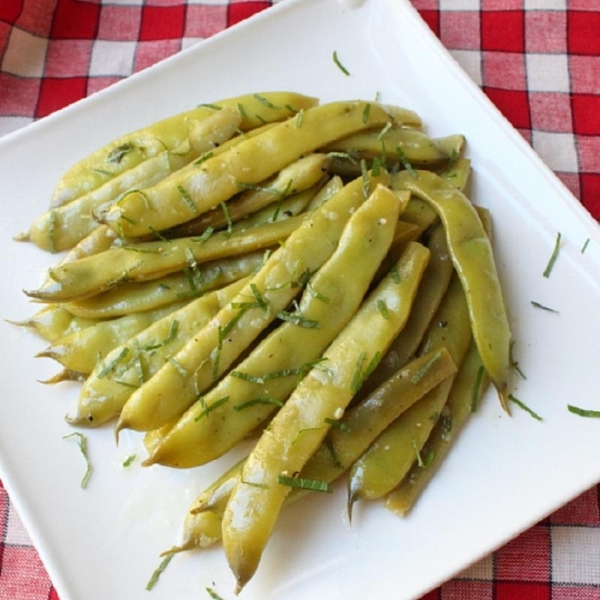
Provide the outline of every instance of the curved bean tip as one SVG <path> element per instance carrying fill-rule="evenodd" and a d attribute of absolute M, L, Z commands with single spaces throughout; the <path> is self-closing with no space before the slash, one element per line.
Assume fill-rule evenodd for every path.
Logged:
<path fill-rule="evenodd" d="M 21 232 L 17 234 L 12 238 L 14 241 L 21 242 L 27 242 L 31 241 L 31 236 L 29 231 L 25 232 Z"/>

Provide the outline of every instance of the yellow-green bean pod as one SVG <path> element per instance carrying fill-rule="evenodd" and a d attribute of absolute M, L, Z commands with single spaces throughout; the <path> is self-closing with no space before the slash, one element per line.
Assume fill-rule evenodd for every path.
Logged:
<path fill-rule="evenodd" d="M 102 185 L 109 179 L 166 150 L 171 151 L 177 148 L 189 138 L 190 132 L 199 122 L 214 115 L 216 110 L 226 107 L 237 109 L 242 116 L 241 129 L 246 130 L 261 126 L 265 122 L 284 119 L 301 110 L 309 108 L 317 103 L 317 99 L 290 92 L 269 92 L 262 94 L 250 94 L 223 100 L 210 104 L 201 105 L 193 109 L 167 118 L 122 136 L 110 142 L 74 165 L 63 175 L 52 196 L 51 207 L 55 208 L 72 200 Z"/>
<path fill-rule="evenodd" d="M 438 308 L 447 289 L 453 274 L 453 267 L 448 251 L 445 234 L 442 225 L 438 223 L 432 231 L 427 242 L 427 246 L 431 253 L 431 257 L 420 284 L 414 303 L 414 307 L 404 328 L 392 343 L 386 354 L 360 390 L 355 400 L 365 397 L 382 384 L 415 355 Z"/>
<path fill-rule="evenodd" d="M 209 291 L 223 287 L 255 272 L 264 262 L 264 254 L 261 250 L 239 256 L 212 261 L 191 269 L 149 281 L 125 283 L 115 288 L 82 300 L 63 304 L 72 314 L 83 317 L 104 319 L 118 317 L 133 313 L 138 313 L 159 308 L 198 297 Z"/>
<path fill-rule="evenodd" d="M 38 357 L 52 358 L 69 370 L 87 374 L 91 373 L 98 361 L 116 347 L 121 345 L 138 333 L 166 315 L 182 307 L 181 302 L 168 307 L 141 313 L 130 314 L 116 319 L 101 321 L 96 324 L 61 338 L 45 350 L 37 354 Z"/>
<path fill-rule="evenodd" d="M 302 470 L 300 477 L 327 483 L 333 482 L 363 453 L 382 430 L 395 418 L 436 385 L 456 370 L 448 352 L 443 348 L 436 357 L 436 353 L 427 354 L 416 359 L 397 372 L 380 388 L 359 404 L 348 410 L 333 428 Z M 173 550 L 180 551 L 211 545 L 222 538 L 220 528 L 216 532 L 216 522 L 220 524 L 230 494 L 240 475 L 245 459 L 242 459 L 198 496 L 184 519 L 182 539 L 179 545 Z M 304 490 L 294 490 L 286 498 L 286 505 L 303 495 Z"/>
<path fill-rule="evenodd" d="M 418 243 L 409 243 L 400 260 L 389 274 L 366 299 L 354 317 L 325 352 L 322 368 L 313 368 L 304 378 L 284 405 L 275 416 L 245 462 L 240 479 L 232 491 L 223 519 L 222 533 L 225 553 L 236 580 L 238 593 L 254 574 L 285 499 L 291 489 L 288 485 L 302 469 L 319 446 L 331 427 L 331 420 L 339 420 L 372 364 L 383 354 L 408 317 L 417 288 L 429 257 L 429 251 Z M 389 318 L 384 318 L 381 311 L 383 305 Z"/>
<path fill-rule="evenodd" d="M 145 431 L 155 429 L 184 413 L 227 369 L 256 338 L 299 293 L 301 283 L 324 263 L 334 252 L 346 223 L 352 213 L 364 200 L 363 179 L 350 183 L 324 205 L 306 217 L 300 227 L 273 253 L 247 286 L 178 352 L 161 369 L 157 374 L 132 394 L 121 413 L 117 429 L 128 428 Z M 383 172 L 376 180 L 386 183 L 390 176 Z M 215 405 L 206 407 L 207 412 L 214 410 Z"/>
<path fill-rule="evenodd" d="M 291 195 L 312 187 L 322 180 L 327 169 L 328 159 L 327 155 L 314 153 L 300 158 L 284 168 L 273 178 L 257 185 L 253 185 L 233 198 L 225 205 L 219 206 L 204 213 L 197 218 L 171 229 L 168 234 L 177 237 L 181 236 L 198 235 L 210 227 L 215 228 L 225 227 L 240 220 L 274 202 L 278 202 Z"/>
<path fill-rule="evenodd" d="M 404 516 L 409 512 L 427 484 L 437 471 L 466 421 L 478 404 L 489 383 L 489 379 L 482 364 L 476 345 L 472 342 L 468 352 L 454 381 L 442 416 L 432 431 L 422 451 L 422 456 L 431 457 L 425 465 L 414 464 L 408 473 L 397 488 L 390 493 L 386 499 L 385 506 L 397 514 Z"/>
<path fill-rule="evenodd" d="M 502 406 L 508 411 L 509 380 L 511 371 L 509 354 L 511 334 L 491 244 L 476 210 L 467 197 L 437 175 L 426 171 L 417 171 L 416 178 L 405 172 L 398 173 L 396 181 L 417 196 L 431 205 L 438 213 L 444 226 L 453 263 L 465 290 L 473 334 L 487 372 L 498 393 Z"/>
<path fill-rule="evenodd" d="M 431 391 L 390 425 L 351 468 L 348 483 L 348 505 L 350 510 L 354 502 L 359 499 L 376 499 L 382 497 L 397 486 L 415 462 L 427 459 L 421 456 L 422 449 L 430 433 L 443 411 L 454 377 L 449 377 Z M 421 348 L 420 353 L 435 351 L 445 347 L 449 352 L 455 364 L 460 368 L 471 341 L 471 334 L 465 297 L 458 277 L 454 276 L 429 329 Z"/>
<path fill-rule="evenodd" d="M 179 152 L 165 151 L 112 178 L 103 185 L 67 204 L 50 210 L 37 219 L 31 227 L 29 233 L 29 239 L 39 247 L 53 252 L 72 248 L 99 226 L 96 215 L 106 211 L 111 204 L 132 190 L 152 186 L 199 156 L 188 144 L 186 149 Z M 229 107 L 215 112 L 196 127 L 203 143 L 196 143 L 197 149 L 207 151 L 222 143 L 234 135 L 241 121 L 238 111 Z"/>
<path fill-rule="evenodd" d="M 279 124 L 260 135 L 242 142 L 230 150 L 207 159 L 199 165 L 192 164 L 160 182 L 155 186 L 127 194 L 104 215 L 104 221 L 123 236 L 139 236 L 147 234 L 151 230 L 163 230 L 188 221 L 230 199 L 245 185 L 258 184 L 304 155 L 336 139 L 371 126 L 383 125 L 390 118 L 379 105 L 357 101 L 353 102 L 336 102 L 311 108 L 300 114 L 302 118 L 294 117 Z"/>
<path fill-rule="evenodd" d="M 182 347 L 198 329 L 204 326 L 245 284 L 245 280 L 240 280 L 223 289 L 212 292 L 189 303 L 180 309 L 162 318 L 107 354 L 94 369 L 82 387 L 78 400 L 75 415 L 66 418 L 70 423 L 78 425 L 97 426 L 116 417 L 132 392 L 161 368 L 170 355 Z"/>
<path fill-rule="evenodd" d="M 397 162 L 401 160 L 399 152 L 403 153 L 403 158 L 412 164 L 423 166 L 447 161 L 450 157 L 446 150 L 450 145 L 445 138 L 441 146 L 436 139 L 430 138 L 427 134 L 414 130 L 386 126 L 377 130 L 370 130 L 357 133 L 335 141 L 322 148 L 322 152 L 346 152 L 359 157 L 363 156 L 380 157 Z M 464 143 L 464 136 L 453 136 L 455 143 L 459 140 Z"/>
<path fill-rule="evenodd" d="M 144 465 L 158 463 L 172 467 L 187 468 L 204 464 L 221 456 L 249 434 L 283 404 L 302 376 L 321 356 L 323 351 L 354 315 L 391 243 L 402 204 L 396 194 L 386 187 L 378 186 L 370 197 L 352 215 L 345 226 L 336 251 L 309 281 L 295 313 L 283 313 L 291 321 L 283 323 L 258 345 L 250 354 L 188 410 L 154 450 Z M 224 404 L 216 405 L 224 396 L 228 399 Z M 215 409 L 207 413 L 205 407 L 214 405 Z"/>
<path fill-rule="evenodd" d="M 76 317 L 68 310 L 64 306 L 57 304 L 52 304 L 43 307 L 31 317 L 23 321 L 8 321 L 15 325 L 28 328 L 33 330 L 44 339 L 52 343 L 66 336 L 98 323 L 96 319 L 88 318 Z"/>
<path fill-rule="evenodd" d="M 270 248 L 282 242 L 304 222 L 305 214 L 282 221 L 272 222 L 239 232 L 216 232 L 207 239 L 202 236 L 147 242 L 112 248 L 104 252 L 53 268 L 49 270 L 49 279 L 37 290 L 25 292 L 31 297 L 46 301 L 72 301 L 86 298 L 128 282 L 152 280 L 173 273 L 180 272 L 187 268 L 194 270 L 201 264 L 223 258 L 236 256 Z"/>

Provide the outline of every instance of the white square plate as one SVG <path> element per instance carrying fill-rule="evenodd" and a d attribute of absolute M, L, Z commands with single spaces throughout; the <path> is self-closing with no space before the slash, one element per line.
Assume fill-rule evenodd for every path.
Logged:
<path fill-rule="evenodd" d="M 12 236 L 26 228 L 45 209 L 55 182 L 70 164 L 116 135 L 200 103 L 251 91 L 289 89 L 320 97 L 324 101 L 359 97 L 407 106 L 421 113 L 432 135 L 465 133 L 474 168 L 474 199 L 493 211 L 498 264 L 508 302 L 518 358 L 527 379 L 518 381 L 514 394 L 544 417 L 540 423 L 515 407 L 512 419 L 503 413 L 491 391 L 410 517 L 401 520 L 379 504 L 357 507 L 351 527 L 345 518 L 343 485 L 332 496 L 315 494 L 285 511 L 255 577 L 245 589 L 242 598 L 288 600 L 306 598 L 416 598 L 462 570 L 600 480 L 600 422 L 568 413 L 567 403 L 599 409 L 597 358 L 600 354 L 600 234 L 596 224 L 454 62 L 406 0 L 369 0 L 357 8 L 345 8 L 332 0 L 288 0 L 262 14 L 140 74 L 0 141 L 0 178 L 2 182 L 1 267 L 3 278 L 0 316 L 20 320 L 35 311 L 20 290 L 36 288 L 53 259 L 30 245 L 13 242 Z M 145 585 L 159 561 L 158 554 L 176 541 L 182 518 L 193 497 L 234 458 L 183 473 L 163 468 L 122 467 L 123 459 L 134 451 L 143 456 L 140 437 L 128 435 L 116 449 L 111 428 L 88 432 L 93 473 L 86 491 L 78 487 L 85 466 L 74 442 L 61 439 L 72 430 L 62 419 L 77 393 L 77 385 L 44 386 L 36 382 L 54 374 L 57 366 L 33 357 L 44 345 L 32 335 L 2 321 L 0 363 L 3 398 L 0 407 L 0 473 L 29 530 L 63 600 L 148 599 Z M 152 598 L 174 600 L 203 597 L 208 586 L 225 598 L 232 598 L 234 582 L 219 546 L 205 552 L 176 557 L 152 593 Z M 550 278 L 542 277 L 559 230 L 564 240 Z M 335 50 L 351 76 L 344 75 L 331 59 Z M 533 300 L 556 309 L 558 314 L 534 308 Z"/>

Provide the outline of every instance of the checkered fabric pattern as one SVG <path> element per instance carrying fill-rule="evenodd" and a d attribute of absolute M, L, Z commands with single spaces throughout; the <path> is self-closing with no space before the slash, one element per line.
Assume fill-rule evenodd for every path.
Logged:
<path fill-rule="evenodd" d="M 600 0 L 413 0 L 415 7 L 463 67 L 593 215 L 600 218 Z M 0 135 L 6 134 L 132 74 L 269 6 L 272 1 L 204 0 L 0 0 Z M 427 595 L 423 600 L 600 600 L 600 488 L 595 487 L 455 579 Z M 0 600 L 59 600 L 57 595 L 5 491 L 0 482 Z"/>

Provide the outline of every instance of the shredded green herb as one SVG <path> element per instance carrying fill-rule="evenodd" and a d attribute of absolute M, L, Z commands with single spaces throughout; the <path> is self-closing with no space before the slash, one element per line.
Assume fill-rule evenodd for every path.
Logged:
<path fill-rule="evenodd" d="M 206 591 L 213 600 L 223 600 L 212 588 L 208 587 L 207 586 Z"/>
<path fill-rule="evenodd" d="M 146 586 L 146 590 L 150 591 L 154 588 L 160 577 L 169 564 L 173 557 L 175 553 L 171 553 L 165 556 L 165 557 L 155 571 L 153 572 L 151 577 Z"/>
<path fill-rule="evenodd" d="M 310 282 L 308 282 L 306 288 L 310 295 L 326 303 L 326 304 L 330 304 L 331 300 L 326 296 L 322 294 L 315 289 Z"/>
<path fill-rule="evenodd" d="M 424 468 L 425 464 L 422 458 L 421 453 L 418 447 L 416 440 L 413 438 L 411 438 L 411 443 L 413 447 L 413 449 L 416 455 L 417 463 L 419 467 Z"/>
<path fill-rule="evenodd" d="M 234 410 L 238 411 L 238 412 L 257 404 L 269 404 L 281 407 L 283 406 L 283 402 L 275 398 L 267 397 L 258 397 L 249 400 L 240 404 L 233 406 Z"/>
<path fill-rule="evenodd" d="M 485 367 L 480 366 L 477 372 L 476 379 L 473 387 L 471 401 L 471 412 L 477 412 L 480 391 L 481 385 L 485 371 Z"/>
<path fill-rule="evenodd" d="M 358 164 L 357 160 L 353 157 L 351 153 L 339 151 L 330 151 L 332 152 L 328 152 L 327 156 L 331 158 L 335 158 L 348 160 L 351 164 L 355 165 L 359 165 Z"/>
<path fill-rule="evenodd" d="M 203 410 L 195 419 L 195 421 L 199 421 L 202 418 L 207 416 L 214 410 L 225 403 L 229 400 L 229 396 L 224 396 L 209 405 L 203 405 L 205 406 Z"/>
<path fill-rule="evenodd" d="M 257 100 L 263 105 L 268 108 L 276 110 L 280 110 L 282 108 L 275 105 L 266 98 L 257 93 L 253 95 L 256 100 Z"/>
<path fill-rule="evenodd" d="M 559 311 L 555 309 L 549 307 L 535 301 L 531 301 L 532 306 L 546 311 L 555 313 L 559 313 Z"/>
<path fill-rule="evenodd" d="M 572 405 L 568 404 L 568 410 L 572 413 L 582 417 L 591 418 L 600 418 L 600 410 L 585 409 Z"/>
<path fill-rule="evenodd" d="M 367 124 L 368 122 L 370 112 L 371 108 L 371 104 L 367 103 L 364 108 L 362 114 L 362 120 L 363 124 Z"/>
<path fill-rule="evenodd" d="M 328 417 L 324 419 L 324 421 L 333 427 L 342 431 L 346 432 L 350 432 L 350 429 L 347 424 L 344 423 L 336 419 L 333 419 Z"/>
<path fill-rule="evenodd" d="M 350 73 L 346 68 L 340 61 L 336 50 L 333 53 L 333 60 L 335 64 L 346 76 L 350 76 Z"/>
<path fill-rule="evenodd" d="M 63 436 L 63 439 L 67 439 L 75 437 L 77 440 L 79 448 L 85 460 L 86 464 L 86 470 L 81 481 L 80 485 L 82 489 L 85 489 L 91 475 L 93 469 L 91 463 L 89 459 L 88 452 L 87 437 L 83 434 L 79 432 L 76 432 Z"/>
<path fill-rule="evenodd" d="M 106 377 L 113 372 L 119 363 L 128 355 L 129 351 L 128 347 L 124 347 L 121 351 L 108 365 L 104 365 L 96 377 L 101 378 L 99 379 Z"/>
<path fill-rule="evenodd" d="M 304 109 L 302 109 L 297 113 L 295 121 L 295 127 L 297 128 L 301 128 L 302 126 L 304 115 Z"/>
<path fill-rule="evenodd" d="M 237 107 L 242 119 L 246 120 L 248 119 L 248 115 L 242 103 L 237 103 Z"/>
<path fill-rule="evenodd" d="M 197 212 L 198 211 L 197 207 L 194 202 L 187 190 L 180 184 L 176 187 L 184 201 L 193 212 Z"/>
<path fill-rule="evenodd" d="M 377 137 L 377 141 L 382 141 L 384 137 L 389 131 L 392 127 L 392 122 L 387 122 L 385 126 L 382 128 Z"/>
<path fill-rule="evenodd" d="M 210 109 L 217 110 L 217 111 L 222 109 L 222 107 L 216 104 L 210 103 L 203 103 L 197 106 L 201 107 L 210 108 Z"/>
<path fill-rule="evenodd" d="M 418 175 L 412 165 L 409 161 L 401 147 L 396 147 L 396 151 L 400 158 L 400 160 L 407 171 L 412 178 L 418 178 Z"/>
<path fill-rule="evenodd" d="M 351 390 L 353 394 L 357 393 L 379 363 L 381 359 L 381 352 L 376 353 L 363 371 L 362 367 L 366 358 L 366 352 L 361 352 L 358 357 L 355 369 L 351 383 Z"/>
<path fill-rule="evenodd" d="M 383 300 L 378 300 L 377 302 L 377 306 L 380 313 L 385 320 L 389 320 L 390 319 L 390 315 L 386 304 Z"/>
<path fill-rule="evenodd" d="M 297 478 L 280 475 L 278 477 L 278 483 L 292 488 L 323 492 L 326 493 L 332 493 L 333 491 L 331 487 L 328 483 L 323 481 L 303 478 Z"/>
<path fill-rule="evenodd" d="M 178 372 L 182 377 L 187 378 L 191 375 L 190 374 L 188 370 L 179 362 L 174 358 L 172 357 L 168 357 L 167 360 Z"/>
<path fill-rule="evenodd" d="M 122 466 L 125 467 L 129 467 L 135 460 L 137 456 L 136 454 L 131 454 L 133 455 L 130 455 L 123 461 Z"/>
<path fill-rule="evenodd" d="M 159 239 L 164 242 L 171 243 L 172 241 L 161 233 L 161 232 L 157 230 L 154 227 L 150 226 L 148 228 L 152 234 L 153 234 Z"/>
<path fill-rule="evenodd" d="M 225 202 L 221 202 L 220 205 L 222 211 L 227 225 L 226 234 L 229 238 L 232 232 L 232 225 L 233 225 L 229 211 L 228 207 Z"/>
<path fill-rule="evenodd" d="M 544 278 L 548 278 L 551 272 L 558 257 L 562 237 L 560 232 L 558 232 L 556 237 L 555 242 L 554 248 L 548 263 L 543 273 Z"/>
<path fill-rule="evenodd" d="M 526 405 L 520 400 L 513 395 L 509 393 L 508 398 L 523 410 L 531 415 L 535 419 L 539 421 L 543 421 L 542 417 L 535 412 Z"/>
<path fill-rule="evenodd" d="M 204 153 L 195 161 L 194 160 L 194 165 L 200 165 L 206 161 L 207 160 L 213 157 L 214 155 L 213 151 L 209 151 Z"/>
<path fill-rule="evenodd" d="M 277 315 L 280 320 L 288 322 L 301 327 L 313 329 L 320 328 L 320 324 L 319 321 L 305 318 L 301 315 L 296 313 L 292 313 L 285 311 L 281 310 L 277 312 Z"/>
<path fill-rule="evenodd" d="M 369 178 L 366 160 L 361 159 L 360 163 L 362 182 L 363 195 L 366 200 L 370 196 L 371 190 L 370 180 Z"/>
<path fill-rule="evenodd" d="M 586 250 L 589 244 L 590 240 L 590 238 L 587 238 L 584 243 L 581 249 L 581 253 L 583 254 Z"/>
<path fill-rule="evenodd" d="M 414 385 L 418 384 L 432 367 L 440 358 L 440 353 L 438 352 L 411 377 L 411 383 Z"/>
<path fill-rule="evenodd" d="M 195 242 L 204 243 L 211 237 L 214 232 L 214 228 L 210 225 L 200 236 L 192 238 L 192 241 Z"/>
<path fill-rule="evenodd" d="M 119 164 L 128 153 L 132 152 L 136 148 L 129 142 L 128 142 L 115 148 L 109 152 L 106 158 L 106 162 Z"/>

